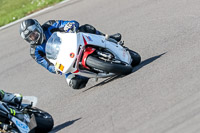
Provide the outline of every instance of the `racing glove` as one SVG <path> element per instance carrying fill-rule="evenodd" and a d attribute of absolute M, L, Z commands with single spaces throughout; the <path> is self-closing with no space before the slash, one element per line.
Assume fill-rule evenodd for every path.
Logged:
<path fill-rule="evenodd" d="M 22 101 L 23 97 L 21 94 L 17 94 L 7 93 L 2 90 L 0 90 L 0 100 L 3 102 L 14 105 L 20 105 Z"/>
<path fill-rule="evenodd" d="M 49 67 L 49 71 L 55 74 L 58 74 L 62 75 L 62 71 L 61 73 L 60 71 L 56 69 L 54 65 L 50 65 Z"/>
<path fill-rule="evenodd" d="M 76 27 L 74 22 L 68 22 L 64 27 L 64 31 L 70 33 L 75 33 L 76 31 Z"/>

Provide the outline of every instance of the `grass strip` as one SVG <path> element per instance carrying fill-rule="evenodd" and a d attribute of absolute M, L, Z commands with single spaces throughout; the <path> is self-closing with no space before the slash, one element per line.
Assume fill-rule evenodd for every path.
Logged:
<path fill-rule="evenodd" d="M 36 11 L 60 2 L 64 0 L 0 0 L 0 27 L 14 21 L 19 19 L 32 13 Z"/>

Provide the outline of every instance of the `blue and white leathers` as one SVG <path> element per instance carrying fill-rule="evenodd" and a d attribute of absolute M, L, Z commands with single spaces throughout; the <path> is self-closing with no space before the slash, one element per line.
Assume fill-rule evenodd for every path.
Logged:
<path fill-rule="evenodd" d="M 65 25 L 70 24 L 76 28 L 80 27 L 79 26 L 79 23 L 76 21 L 71 21 L 55 20 L 50 20 L 48 21 L 42 25 L 42 28 L 44 32 L 45 38 L 45 39 L 42 44 L 32 45 L 31 46 L 30 52 L 31 56 L 35 59 L 37 63 L 41 65 L 48 70 L 53 73 L 55 73 L 55 69 L 54 65 L 49 62 L 47 58 L 46 60 L 46 50 L 45 52 L 46 43 L 49 38 L 52 34 L 52 33 L 57 31 L 62 32 L 70 32 L 70 29 L 64 29 L 65 27 Z"/>

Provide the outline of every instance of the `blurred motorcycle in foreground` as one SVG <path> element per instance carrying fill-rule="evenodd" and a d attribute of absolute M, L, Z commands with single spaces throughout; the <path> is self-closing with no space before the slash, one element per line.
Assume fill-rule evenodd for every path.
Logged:
<path fill-rule="evenodd" d="M 54 122 L 52 116 L 48 113 L 40 109 L 35 107 L 37 103 L 37 98 L 33 96 L 26 96 L 22 97 L 21 95 L 22 102 L 18 102 L 21 104 L 16 104 L 12 102 L 13 103 L 0 102 L 0 132 L 5 133 L 3 132 L 10 133 L 36 133 L 43 133 L 51 131 L 52 127 L 53 129 Z M 16 99 L 13 99 L 16 101 L 17 97 Z"/>

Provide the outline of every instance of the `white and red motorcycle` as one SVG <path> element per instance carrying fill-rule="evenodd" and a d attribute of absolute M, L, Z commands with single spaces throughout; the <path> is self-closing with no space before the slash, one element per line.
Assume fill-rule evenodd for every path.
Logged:
<path fill-rule="evenodd" d="M 54 64 L 56 69 L 62 73 L 67 73 L 71 72 L 71 73 L 83 76 L 90 78 L 97 78 L 95 79 L 109 77 L 115 75 L 124 75 L 128 74 L 132 72 L 132 68 L 140 63 L 141 59 L 140 55 L 137 53 L 121 45 L 113 39 L 101 35 L 97 35 L 93 34 L 80 32 L 78 33 L 64 33 L 56 32 L 48 39 L 46 47 L 46 56 L 49 61 Z"/>

